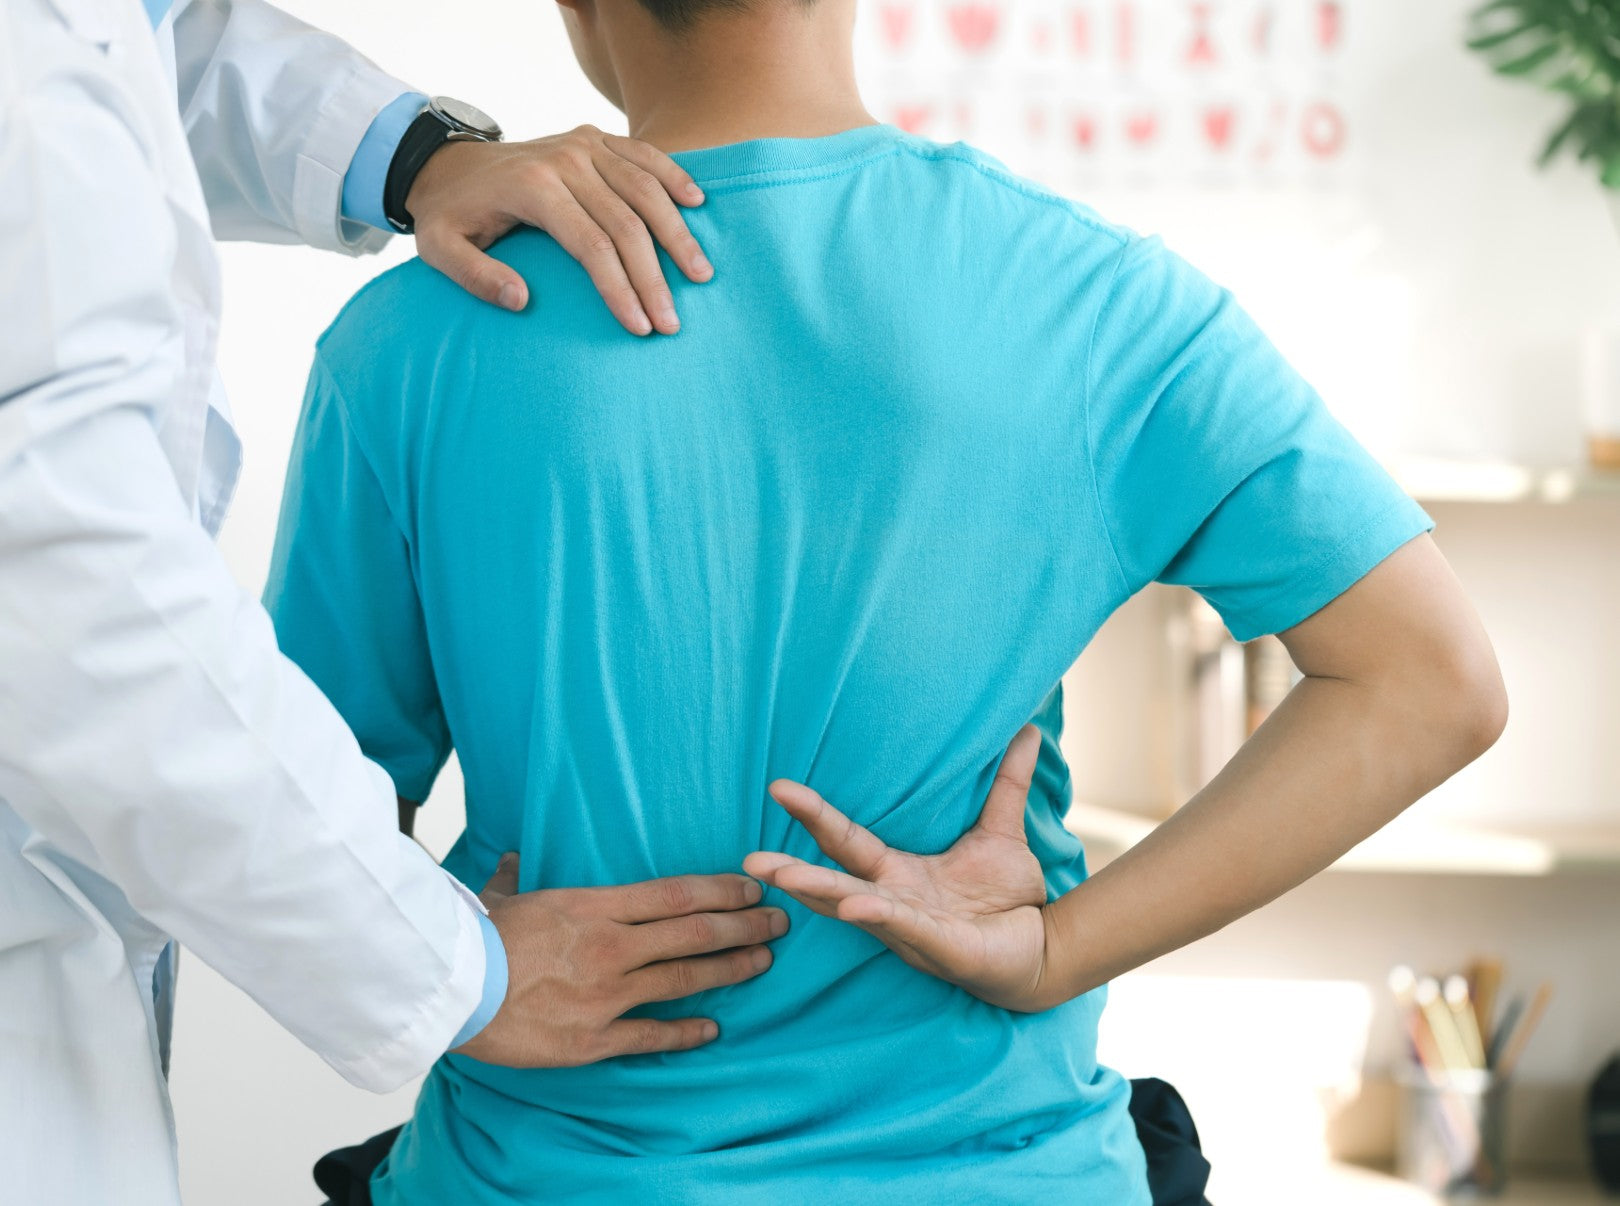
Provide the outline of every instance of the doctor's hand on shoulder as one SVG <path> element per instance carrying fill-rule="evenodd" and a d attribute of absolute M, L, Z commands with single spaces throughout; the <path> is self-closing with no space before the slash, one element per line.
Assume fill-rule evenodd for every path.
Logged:
<path fill-rule="evenodd" d="M 420 257 L 482 300 L 516 311 L 528 305 L 529 287 L 517 272 L 484 252 L 492 243 L 521 224 L 544 230 L 584 267 L 616 318 L 633 335 L 673 334 L 680 325 L 653 240 L 657 239 L 690 281 L 708 282 L 714 271 L 684 221 L 679 207 L 700 205 L 705 197 L 688 173 L 663 152 L 638 140 L 605 133 L 588 124 L 565 134 L 524 142 L 448 141 L 435 151 L 416 175 L 404 203 L 414 224 Z"/>
<path fill-rule="evenodd" d="M 752 979 L 772 966 L 767 943 L 787 932 L 788 918 L 781 909 L 756 907 L 763 893 L 759 884 L 742 875 L 690 875 L 601 888 L 549 889 L 518 893 L 518 856 L 508 853 L 481 895 L 505 947 L 510 970 L 508 995 L 489 1025 L 455 1051 L 488 1063 L 519 1067 L 577 1066 L 623 1055 L 681 1051 L 704 1045 L 719 1036 L 716 1022 L 699 1016 L 668 1020 L 622 1017 L 629 1010 L 648 1003 L 673 1000 Z"/>

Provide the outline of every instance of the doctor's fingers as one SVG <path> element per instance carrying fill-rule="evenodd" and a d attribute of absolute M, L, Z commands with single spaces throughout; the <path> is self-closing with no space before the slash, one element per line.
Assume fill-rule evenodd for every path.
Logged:
<path fill-rule="evenodd" d="M 730 912 L 706 913 L 652 922 L 633 927 L 627 949 L 640 965 L 701 955 L 769 942 L 787 932 L 789 923 L 786 913 L 776 907 Z"/>
<path fill-rule="evenodd" d="M 686 875 L 650 880 L 614 887 L 569 890 L 591 895 L 601 914 L 615 921 L 633 925 L 699 913 L 727 912 L 749 908 L 759 903 L 763 894 L 760 884 L 749 876 L 725 873 L 712 875 Z"/>
<path fill-rule="evenodd" d="M 611 239 L 619 260 L 645 312 L 661 334 L 676 334 L 680 326 L 669 287 L 646 223 L 614 190 L 600 180 L 586 180 L 571 186 L 574 197 L 600 229 Z"/>
<path fill-rule="evenodd" d="M 444 223 L 433 223 L 419 227 L 416 239 L 418 253 L 423 260 L 479 299 L 512 311 L 521 311 L 528 303 L 528 290 L 525 281 L 515 270 L 488 255 L 466 234 Z"/>
<path fill-rule="evenodd" d="M 569 188 L 557 183 L 535 195 L 536 217 L 520 214 L 526 221 L 540 223 L 565 251 L 583 266 L 616 319 L 631 333 L 642 336 L 651 334 L 654 328 L 641 299 L 627 274 L 618 243 L 584 207 Z M 631 214 L 648 246 L 650 253 L 650 239 L 640 221 Z"/>
<path fill-rule="evenodd" d="M 656 179 L 669 197 L 685 206 L 701 205 L 705 199 L 704 193 L 687 171 L 666 153 L 644 141 L 616 134 L 602 134 L 602 145 L 613 154 L 638 167 Z"/>
<path fill-rule="evenodd" d="M 629 993 L 627 1009 L 650 1002 L 675 1000 L 713 989 L 738 984 L 759 976 L 771 967 L 774 958 L 764 945 L 724 953 L 676 960 L 643 968 L 627 976 L 625 986 Z"/>
<path fill-rule="evenodd" d="M 595 160 L 602 177 L 616 194 L 639 215 L 653 235 L 690 280 L 701 283 L 713 277 L 713 269 L 672 198 L 683 198 L 687 204 L 699 204 L 704 196 L 689 176 L 661 152 L 637 140 L 609 138 Z M 677 174 L 665 179 L 660 176 L 658 161 Z"/>
<path fill-rule="evenodd" d="M 669 1021 L 659 1021 L 648 1019 L 621 1019 L 611 1023 L 599 1040 L 600 1053 L 593 1057 L 597 1060 L 629 1055 L 682 1051 L 702 1046 L 718 1037 L 718 1025 L 708 1018 L 687 1018 Z"/>

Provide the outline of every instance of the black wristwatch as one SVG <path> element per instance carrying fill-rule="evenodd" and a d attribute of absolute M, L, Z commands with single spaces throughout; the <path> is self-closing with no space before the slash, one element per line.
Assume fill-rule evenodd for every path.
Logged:
<path fill-rule="evenodd" d="M 399 233 L 414 234 L 414 220 L 406 208 L 405 201 L 420 171 L 432 154 L 448 141 L 498 142 L 503 136 L 501 128 L 491 117 L 472 105 L 452 98 L 433 97 L 407 129 L 393 157 L 385 180 L 383 210 L 390 225 Z"/>

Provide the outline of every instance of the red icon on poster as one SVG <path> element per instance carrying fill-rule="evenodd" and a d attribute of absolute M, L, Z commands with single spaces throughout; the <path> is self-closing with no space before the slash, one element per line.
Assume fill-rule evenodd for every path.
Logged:
<path fill-rule="evenodd" d="M 915 13 L 915 6 L 909 5 L 883 5 L 879 7 L 879 17 L 887 44 L 894 50 L 901 50 L 910 39 Z"/>
<path fill-rule="evenodd" d="M 894 124 L 904 131 L 913 134 L 923 134 L 933 115 L 933 106 L 925 104 L 920 105 L 901 105 L 895 111 Z"/>
<path fill-rule="evenodd" d="M 1346 140 L 1346 126 L 1343 116 L 1335 106 L 1325 102 L 1315 102 L 1305 108 L 1301 121 L 1301 136 L 1304 147 L 1313 156 L 1324 159 L 1334 157 L 1342 151 Z"/>
<path fill-rule="evenodd" d="M 1155 141 L 1159 134 L 1159 118 L 1155 112 L 1136 112 L 1127 116 L 1124 123 L 1124 131 L 1129 142 L 1138 147 L 1147 147 Z"/>
<path fill-rule="evenodd" d="M 1136 50 L 1136 14 L 1135 5 L 1128 3 L 1120 3 L 1116 9 L 1116 47 L 1117 59 L 1121 66 L 1128 66 L 1134 61 Z"/>
<path fill-rule="evenodd" d="M 971 138 L 1006 156 L 1016 169 L 1061 173 L 1063 163 L 1084 164 L 1087 183 L 1105 183 L 1117 172 L 1133 186 L 1200 188 L 1253 180 L 1273 184 L 1299 172 L 1318 185 L 1335 179 L 1327 170 L 1346 157 L 1355 115 L 1345 104 L 1354 0 L 1045 0 L 899 0 L 873 0 L 870 47 L 877 50 L 876 99 L 904 129 L 939 139 Z"/>
<path fill-rule="evenodd" d="M 1234 111 L 1230 105 L 1206 109 L 1203 115 L 1203 132 L 1209 146 L 1218 151 L 1224 151 L 1228 149 L 1232 138 L 1235 119 Z"/>
<path fill-rule="evenodd" d="M 983 53 L 994 40 L 999 27 L 1000 13 L 994 6 L 981 4 L 960 4 L 948 9 L 947 19 L 952 34 L 958 44 L 968 53 Z"/>
<path fill-rule="evenodd" d="M 1262 57 L 1269 55 L 1274 21 L 1274 13 L 1270 5 L 1261 7 L 1255 16 L 1253 28 L 1253 44 L 1256 54 Z"/>
<path fill-rule="evenodd" d="M 1217 59 L 1211 23 L 1211 5 L 1207 3 L 1197 3 L 1189 5 L 1189 13 L 1193 26 L 1193 30 L 1184 61 L 1189 66 L 1213 66 Z"/>
<path fill-rule="evenodd" d="M 1088 58 L 1092 53 L 1091 20 L 1089 13 L 1083 10 L 1077 10 L 1072 15 L 1070 25 L 1073 51 L 1076 58 Z"/>
<path fill-rule="evenodd" d="M 1325 51 L 1331 51 L 1337 49 L 1343 35 L 1342 6 L 1333 0 L 1321 0 L 1317 5 L 1317 35 L 1320 47 Z"/>

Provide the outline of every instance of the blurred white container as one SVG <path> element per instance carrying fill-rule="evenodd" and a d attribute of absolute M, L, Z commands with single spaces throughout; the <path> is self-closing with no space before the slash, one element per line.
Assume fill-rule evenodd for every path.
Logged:
<path fill-rule="evenodd" d="M 1590 463 L 1596 468 L 1620 470 L 1620 316 L 1611 316 L 1605 320 L 1589 325 L 1583 335 L 1582 410 Z M 1609 204 L 1616 212 L 1616 223 L 1620 227 L 1620 197 L 1611 194 Z"/>
<path fill-rule="evenodd" d="M 1484 1069 L 1456 1070 L 1439 1081 L 1413 1069 L 1402 1083 L 1401 1112 L 1397 1130 L 1397 1171 L 1402 1178 L 1447 1198 L 1499 1196 L 1504 1186 L 1507 1081 L 1499 1080 Z"/>

